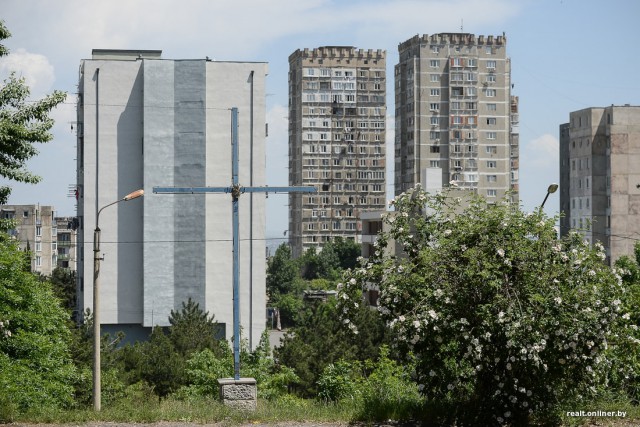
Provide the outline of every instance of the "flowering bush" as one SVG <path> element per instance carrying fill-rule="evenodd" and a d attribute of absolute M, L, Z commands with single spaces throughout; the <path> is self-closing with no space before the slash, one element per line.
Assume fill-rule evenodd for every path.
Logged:
<path fill-rule="evenodd" d="M 346 324 L 357 333 L 348 318 L 362 299 L 362 291 L 373 284 L 379 287 L 379 310 L 390 329 L 400 354 L 414 354 L 417 358 L 415 377 L 427 400 L 448 408 L 448 416 L 463 424 L 525 424 L 532 414 L 549 414 L 567 399 L 585 396 L 603 381 L 610 366 L 606 353 L 611 338 L 624 314 L 621 305 L 624 291 L 620 278 L 604 263 L 605 255 L 600 244 L 593 249 L 576 234 L 558 240 L 553 222 L 541 212 L 527 214 L 507 203 L 490 204 L 480 198 L 471 199 L 467 208 L 447 193 L 431 196 L 417 188 L 393 200 L 396 210 L 385 218 L 390 230 L 379 236 L 374 256 L 362 262 L 362 266 L 349 272 L 340 288 L 340 311 Z M 401 252 L 393 257 L 393 242 Z"/>

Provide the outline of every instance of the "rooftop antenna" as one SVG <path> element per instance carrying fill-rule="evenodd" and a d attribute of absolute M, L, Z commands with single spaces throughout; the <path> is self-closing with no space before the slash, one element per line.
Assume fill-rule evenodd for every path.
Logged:
<path fill-rule="evenodd" d="M 461 18 L 461 25 L 460 29 L 461 27 L 461 32 L 465 32 L 463 30 L 463 18 Z"/>

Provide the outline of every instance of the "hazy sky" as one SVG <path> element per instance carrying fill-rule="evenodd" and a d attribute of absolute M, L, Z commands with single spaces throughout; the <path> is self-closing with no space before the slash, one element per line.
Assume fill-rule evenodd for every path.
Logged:
<path fill-rule="evenodd" d="M 548 183 L 558 182 L 558 126 L 568 120 L 570 112 L 588 107 L 627 104 L 640 105 L 640 30 L 637 22 L 640 15 L 640 2 L 634 0 L 429 0 L 58 0 L 0 0 L 0 16 L 13 36 L 4 42 L 12 54 L 0 60 L 0 77 L 4 78 L 12 70 L 25 76 L 35 98 L 58 88 L 69 93 L 66 103 L 55 111 L 54 141 L 40 147 L 40 155 L 29 163 L 29 169 L 43 177 L 43 183 L 33 186 L 12 184 L 14 189 L 9 203 L 54 205 L 59 216 L 75 215 L 75 199 L 67 195 L 75 180 L 76 139 L 70 124 L 75 121 L 75 96 L 80 60 L 91 56 L 91 49 L 161 49 L 166 59 L 193 59 L 209 57 L 218 60 L 269 62 L 267 86 L 267 119 L 269 126 L 267 145 L 267 185 L 288 185 L 287 130 L 287 88 L 288 56 L 298 48 L 311 48 L 328 45 L 346 45 L 366 49 L 384 49 L 387 53 L 387 94 L 389 115 L 394 112 L 393 69 L 398 60 L 397 45 L 415 35 L 462 31 L 480 35 L 507 35 L 507 54 L 512 58 L 513 94 L 520 97 L 520 183 L 522 204 L 525 210 L 531 210 L 543 201 Z M 268 198 L 267 237 L 281 237 L 288 225 L 287 196 L 273 195 Z M 388 195 L 393 193 L 393 116 L 388 116 Z M 555 214 L 559 208 L 557 192 L 547 200 L 546 213 Z"/>

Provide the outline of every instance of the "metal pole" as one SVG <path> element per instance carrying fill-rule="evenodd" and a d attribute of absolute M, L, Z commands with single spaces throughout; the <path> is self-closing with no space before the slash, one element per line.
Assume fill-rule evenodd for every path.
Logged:
<path fill-rule="evenodd" d="M 100 69 L 97 67 L 95 76 L 96 82 L 95 88 L 96 106 L 95 110 L 96 112 L 95 156 L 96 160 L 95 193 L 96 227 L 94 233 L 94 272 L 93 295 L 94 349 L 93 383 L 94 411 L 101 411 L 101 366 L 100 343 L 99 295 L 100 249 L 100 231 L 98 223 L 100 210 L 99 209 L 99 73 Z"/>
<path fill-rule="evenodd" d="M 240 259 L 239 254 L 240 249 L 239 244 L 239 215 L 238 211 L 240 191 L 239 183 L 238 170 L 239 149 L 238 144 L 238 110 L 235 106 L 232 110 L 232 122 L 231 126 L 232 142 L 232 199 L 233 237 L 233 328 L 234 376 L 235 380 L 240 380 L 240 299 L 239 284 L 240 278 L 239 263 Z"/>
<path fill-rule="evenodd" d="M 252 339 L 253 335 L 253 192 L 250 195 L 250 210 L 249 219 L 250 223 L 249 230 L 249 249 L 250 253 L 249 260 L 249 349 L 253 351 L 253 343 Z M 254 115 L 254 70 L 252 70 L 250 74 L 250 118 L 249 122 L 250 138 L 250 186 L 253 187 L 253 147 L 254 141 L 253 137 Z"/>
<path fill-rule="evenodd" d="M 95 411 L 101 411 L 101 351 L 99 307 L 99 286 L 100 264 L 100 237 L 101 231 L 96 220 L 96 227 L 94 231 L 94 266 L 93 289 L 93 325 L 94 339 L 93 382 L 93 402 Z"/>

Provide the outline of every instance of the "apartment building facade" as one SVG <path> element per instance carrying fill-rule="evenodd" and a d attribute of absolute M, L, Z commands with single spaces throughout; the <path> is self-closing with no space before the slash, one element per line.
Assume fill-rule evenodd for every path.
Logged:
<path fill-rule="evenodd" d="M 67 269 L 72 271 L 76 271 L 77 249 L 77 230 L 78 222 L 75 217 L 55 217 L 57 232 L 57 267 Z"/>
<path fill-rule="evenodd" d="M 626 106 L 594 107 L 571 112 L 569 122 L 560 126 L 560 209 L 564 216 L 560 220 L 560 235 L 565 235 L 571 231 L 578 231 L 591 243 L 599 242 L 604 246 L 609 264 L 624 255 L 633 256 L 633 248 L 640 232 L 640 106 Z"/>
<path fill-rule="evenodd" d="M 345 46 L 329 46 L 312 49 L 297 49 L 289 58 L 289 185 L 316 186 L 318 193 L 307 195 L 290 194 L 289 241 L 296 257 L 309 248 L 321 248 L 324 243 L 338 237 L 360 241 L 362 228 L 361 213 L 369 211 L 385 210 L 386 170 L 386 52 L 382 50 L 368 50 Z"/>
<path fill-rule="evenodd" d="M 449 185 L 499 201 L 509 191 L 509 200 L 518 203 L 519 155 L 519 128 L 518 97 L 512 95 L 511 62 L 506 50 L 507 40 L 505 36 L 477 36 L 467 33 L 441 33 L 430 35 L 417 35 L 399 45 L 399 62 L 395 68 L 395 195 L 401 194 L 419 183 L 428 191 L 436 191 L 443 186 Z"/>
<path fill-rule="evenodd" d="M 232 182 L 231 155 L 231 107 L 239 110 L 239 180 L 242 185 L 262 186 L 265 182 L 265 82 L 268 64 L 260 62 L 218 62 L 207 59 L 163 60 L 161 51 L 131 50 L 94 50 L 91 59 L 82 60 L 80 68 L 78 106 L 78 291 L 80 312 L 93 306 L 93 234 L 99 209 L 138 189 L 145 189 L 143 198 L 120 203 L 103 210 L 99 217 L 101 233 L 101 281 L 100 292 L 102 329 L 106 332 L 124 331 L 129 340 L 146 338 L 153 326 L 169 326 L 168 316 L 190 298 L 224 327 L 226 339 L 231 337 L 233 320 L 232 273 L 233 262 L 232 201 L 230 194 L 153 194 L 153 187 L 229 187 Z M 266 304 L 264 245 L 265 228 L 265 195 L 245 195 L 239 198 L 240 242 L 240 314 L 243 337 L 256 345 L 264 328 Z"/>
<path fill-rule="evenodd" d="M 19 242 L 20 249 L 31 252 L 31 271 L 50 277 L 52 272 L 57 266 L 58 260 L 57 237 L 57 226 L 54 216 L 55 212 L 53 206 L 42 206 L 38 204 L 32 205 L 0 205 L 0 217 L 4 219 L 12 219 L 17 223 L 14 229 L 9 230 L 9 234 Z"/>

